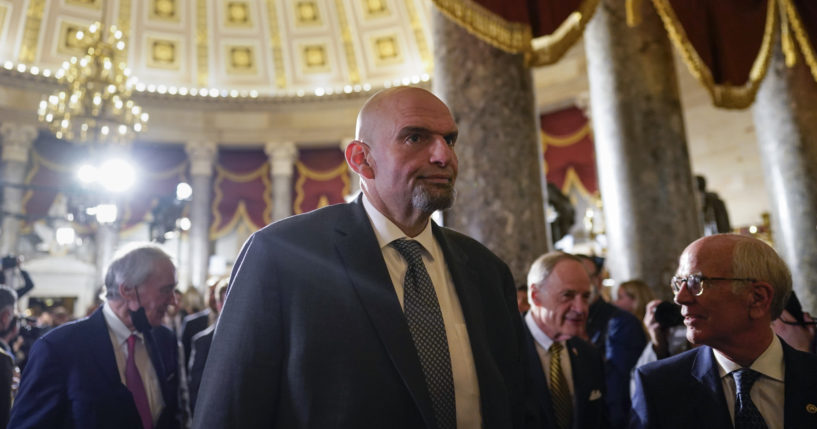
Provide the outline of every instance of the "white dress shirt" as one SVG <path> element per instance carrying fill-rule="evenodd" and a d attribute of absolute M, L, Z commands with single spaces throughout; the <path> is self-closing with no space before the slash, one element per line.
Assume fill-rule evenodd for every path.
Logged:
<path fill-rule="evenodd" d="M 103 307 L 103 312 L 113 347 L 122 384 L 126 386 L 126 365 L 128 354 L 127 338 L 134 334 L 138 337 L 134 347 L 136 365 L 145 388 L 154 424 L 157 422 L 163 408 L 164 403 L 158 378 L 147 351 L 142 334 L 137 331 L 130 331 L 114 312 L 107 301 Z"/>
<path fill-rule="evenodd" d="M 543 371 L 546 376 L 548 387 L 551 385 L 550 364 L 551 354 L 549 350 L 554 341 L 543 332 L 535 322 L 531 312 L 529 311 L 524 318 L 528 328 L 533 338 Z M 572 399 L 574 396 L 574 387 L 572 375 L 572 368 L 570 360 L 568 347 L 566 341 L 562 341 L 562 349 L 559 355 L 561 368 L 567 384 Z"/>
<path fill-rule="evenodd" d="M 451 361 L 451 365 L 454 384 L 457 422 L 457 427 L 461 429 L 482 427 L 478 381 L 469 338 L 458 297 L 441 249 L 434 237 L 430 221 L 418 236 L 410 238 L 421 244 L 424 250 L 422 258 L 437 295 L 445 327 Z M 389 245 L 392 241 L 402 238 L 408 238 L 399 228 L 372 205 L 364 194 L 363 204 L 374 231 L 401 307 L 404 305 L 404 279 L 408 266 L 407 262 L 395 248 Z"/>
<path fill-rule="evenodd" d="M 784 405 L 785 395 L 784 384 L 785 366 L 782 346 L 778 337 L 773 334 L 773 340 L 769 346 L 752 364 L 749 368 L 762 374 L 754 383 L 750 392 L 751 398 L 766 422 L 768 429 L 783 429 Z M 736 394 L 736 384 L 731 373 L 744 367 L 730 360 L 723 354 L 713 348 L 715 358 L 718 364 L 718 369 L 730 415 L 734 425 Z"/>

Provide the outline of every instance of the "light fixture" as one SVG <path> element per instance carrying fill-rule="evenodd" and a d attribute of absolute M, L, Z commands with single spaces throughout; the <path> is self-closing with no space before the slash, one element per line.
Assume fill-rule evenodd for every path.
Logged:
<path fill-rule="evenodd" d="M 76 233 L 74 229 L 69 226 L 64 227 L 60 227 L 56 229 L 56 239 L 57 243 L 61 246 L 67 246 L 74 243 L 76 238 Z"/>
<path fill-rule="evenodd" d="M 149 117 L 130 97 L 136 79 L 131 76 L 123 58 L 125 45 L 120 31 L 113 25 L 108 33 L 103 35 L 101 24 L 97 22 L 90 25 L 87 32 L 79 31 L 76 36 L 80 46 L 85 52 L 84 56 L 66 61 L 56 74 L 64 88 L 42 100 L 38 108 L 39 120 L 48 125 L 58 138 L 83 143 L 89 142 L 101 144 L 108 143 L 126 145 L 140 132 L 144 130 Z"/>

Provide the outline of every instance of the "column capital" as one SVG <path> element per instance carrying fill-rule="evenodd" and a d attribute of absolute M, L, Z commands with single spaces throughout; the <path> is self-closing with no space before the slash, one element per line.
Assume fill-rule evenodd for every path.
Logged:
<path fill-rule="evenodd" d="M 26 125 L 11 123 L 3 123 L 0 127 L 0 134 L 2 137 L 2 161 L 15 161 L 24 163 L 28 161 L 29 153 L 32 145 L 38 134 L 36 127 L 30 125 Z"/>
<path fill-rule="evenodd" d="M 297 145 L 293 142 L 268 142 L 265 146 L 265 152 L 270 159 L 271 169 L 271 174 L 274 176 L 281 175 L 288 176 L 292 176 L 293 171 L 292 167 L 297 159 L 298 151 Z"/>
<path fill-rule="evenodd" d="M 213 172 L 213 167 L 217 152 L 217 146 L 215 142 L 205 141 L 192 141 L 185 144 L 185 150 L 189 157 L 191 166 L 190 171 L 191 176 L 212 176 Z"/>

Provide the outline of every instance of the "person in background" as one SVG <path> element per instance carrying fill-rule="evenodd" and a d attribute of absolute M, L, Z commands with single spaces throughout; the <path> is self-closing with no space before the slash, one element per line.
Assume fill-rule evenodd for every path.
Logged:
<path fill-rule="evenodd" d="M 529 311 L 530 307 L 528 296 L 528 286 L 525 284 L 521 284 L 516 287 L 517 295 L 517 304 L 520 314 L 525 315 Z"/>
<path fill-rule="evenodd" d="M 605 390 L 604 368 L 601 353 L 591 344 L 577 337 L 584 332 L 588 309 L 588 301 L 591 294 L 590 279 L 580 259 L 564 252 L 550 252 L 539 257 L 532 265 L 528 274 L 530 310 L 524 317 L 528 351 L 528 376 L 532 382 L 531 392 L 533 404 L 538 408 L 543 421 L 528 426 L 545 429 L 595 429 L 608 427 L 607 408 L 603 398 Z"/>
<path fill-rule="evenodd" d="M 803 311 L 799 300 L 794 292 L 792 292 L 786 306 L 779 317 L 772 322 L 772 327 L 775 333 L 783 339 L 787 344 L 796 349 L 804 352 L 817 353 L 817 349 L 815 349 L 815 334 L 817 331 L 817 323 L 808 312 Z"/>
<path fill-rule="evenodd" d="M 18 370 L 16 370 L 14 353 L 8 343 L 9 339 L 15 337 L 19 329 L 17 313 L 17 295 L 14 289 L 4 285 L 0 285 L 0 428 L 5 428 L 9 422 L 10 411 L 18 378 Z"/>
<path fill-rule="evenodd" d="M 34 343 L 22 377 L 19 392 L 11 411 L 10 428 L 104 428 L 135 429 L 140 428 L 177 429 L 182 427 L 182 412 L 179 405 L 179 387 L 178 346 L 172 331 L 160 325 L 168 306 L 175 303 L 176 270 L 171 258 L 156 245 L 142 244 L 125 249 L 116 255 L 108 268 L 105 278 L 106 303 L 89 317 L 54 328 Z"/>
<path fill-rule="evenodd" d="M 793 349 L 774 334 L 771 324 L 782 312 L 792 287 L 791 275 L 785 263 L 770 246 L 752 237 L 733 234 L 716 234 L 696 240 L 683 251 L 671 286 L 685 323 L 687 340 L 699 347 L 643 366 L 636 370 L 630 428 L 672 429 L 769 428 L 817 428 L 817 356 Z"/>
<path fill-rule="evenodd" d="M 587 323 L 587 336 L 590 340 L 604 356 L 606 385 L 607 389 L 606 400 L 609 412 L 610 426 L 614 429 L 619 429 L 625 427 L 630 407 L 630 391 L 629 386 L 630 374 L 647 342 L 645 331 L 640 321 L 632 314 L 605 301 L 602 296 L 602 278 L 604 259 L 582 255 L 577 255 L 581 260 L 591 279 L 591 298 Z"/>
<path fill-rule="evenodd" d="M 189 390 L 191 411 L 195 413 L 195 405 L 205 365 L 215 329 L 216 324 L 211 324 L 208 328 L 198 333 L 192 338 L 191 353 L 188 369 L 188 386 Z M 215 284 L 215 290 L 216 306 L 215 310 L 217 315 L 221 313 L 229 284 L 229 277 L 224 277 Z"/>
<path fill-rule="evenodd" d="M 617 290 L 614 304 L 618 307 L 635 315 L 640 321 L 644 320 L 646 305 L 655 298 L 649 286 L 644 282 L 640 280 L 630 280 L 620 284 Z"/>

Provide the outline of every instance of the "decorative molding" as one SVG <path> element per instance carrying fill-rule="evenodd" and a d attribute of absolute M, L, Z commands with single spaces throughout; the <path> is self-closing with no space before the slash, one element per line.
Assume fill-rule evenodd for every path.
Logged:
<path fill-rule="evenodd" d="M 14 161 L 24 163 L 28 161 L 30 150 L 38 134 L 36 127 L 29 125 L 23 125 L 12 123 L 4 123 L 0 125 L 0 136 L 2 136 L 2 161 Z"/>
<path fill-rule="evenodd" d="M 185 145 L 185 150 L 190 159 L 190 176 L 212 176 L 217 152 L 217 147 L 216 143 L 207 141 L 197 142 L 190 142 Z"/>
<path fill-rule="evenodd" d="M 294 171 L 293 167 L 297 159 L 298 155 L 297 145 L 293 142 L 286 142 L 282 143 L 274 142 L 270 142 L 265 145 L 265 152 L 270 159 L 271 173 L 274 176 L 292 176 Z"/>

